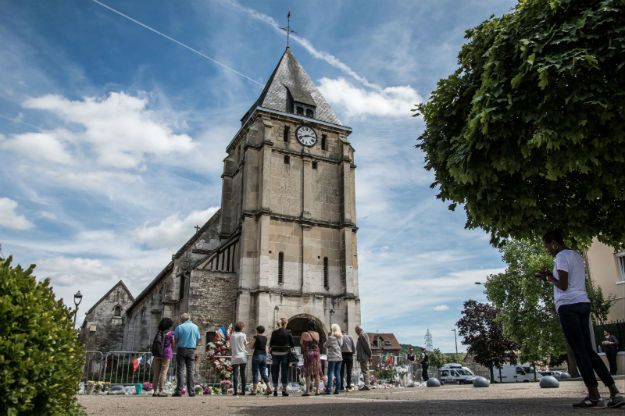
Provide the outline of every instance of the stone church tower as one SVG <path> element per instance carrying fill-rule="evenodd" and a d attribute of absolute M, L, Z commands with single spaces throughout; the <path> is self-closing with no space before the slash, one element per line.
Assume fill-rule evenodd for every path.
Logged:
<path fill-rule="evenodd" d="M 125 348 L 137 349 L 149 341 L 161 316 L 177 317 L 181 312 L 188 312 L 207 336 L 219 325 L 241 320 L 247 324 L 246 331 L 251 332 L 260 324 L 271 330 L 278 318 L 287 317 L 292 334 L 298 337 L 309 319 L 315 319 L 324 335 L 333 322 L 352 333 L 360 321 L 357 264 L 354 149 L 347 139 L 352 130 L 342 124 L 288 47 L 259 97 L 243 117 L 241 127 L 228 146 L 224 163 L 221 208 L 173 257 L 172 261 L 138 297 L 127 313 Z"/>

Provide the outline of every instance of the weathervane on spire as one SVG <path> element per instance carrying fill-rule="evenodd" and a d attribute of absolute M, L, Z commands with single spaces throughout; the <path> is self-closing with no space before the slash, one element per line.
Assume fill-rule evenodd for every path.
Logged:
<path fill-rule="evenodd" d="M 291 16 L 291 12 L 290 9 L 287 15 L 287 25 L 288 26 L 279 28 L 283 30 L 286 32 L 287 40 L 286 47 L 289 48 L 289 44 L 290 34 L 292 33 L 296 33 L 295 31 L 291 30 L 290 21 Z"/>

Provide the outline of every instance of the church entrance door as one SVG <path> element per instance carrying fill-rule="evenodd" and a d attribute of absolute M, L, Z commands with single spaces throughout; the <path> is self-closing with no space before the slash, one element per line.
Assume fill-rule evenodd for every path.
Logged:
<path fill-rule="evenodd" d="M 287 328 L 290 332 L 294 339 L 296 347 L 300 346 L 301 333 L 306 332 L 307 324 L 310 320 L 314 321 L 316 325 L 316 329 L 320 336 L 320 348 L 322 353 L 325 353 L 325 346 L 324 346 L 327 336 L 326 329 L 322 322 L 317 318 L 311 315 L 304 314 L 291 317 L 288 321 Z"/>

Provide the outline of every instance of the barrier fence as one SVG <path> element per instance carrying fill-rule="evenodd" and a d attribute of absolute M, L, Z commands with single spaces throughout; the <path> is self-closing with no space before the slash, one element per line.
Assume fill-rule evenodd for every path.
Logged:
<path fill-rule="evenodd" d="M 153 358 L 151 352 L 133 351 L 112 351 L 104 353 L 99 351 L 87 351 L 83 373 L 83 383 L 88 381 L 123 385 L 134 385 L 152 381 L 152 362 Z M 369 377 L 380 383 L 387 383 L 405 387 L 412 383 L 421 381 L 421 365 L 407 362 L 403 356 L 374 355 L 371 360 Z M 213 369 L 205 358 L 201 357 L 199 361 L 195 363 L 194 381 L 198 384 L 213 386 L 218 386 L 222 380 L 220 373 Z M 303 378 L 302 369 L 303 362 L 300 358 L 299 364 L 293 364 L 289 366 L 288 383 L 300 384 Z M 176 359 L 175 354 L 168 369 L 167 381 L 175 385 L 176 371 Z M 357 385 L 361 377 L 361 371 L 359 363 L 355 359 L 352 374 L 353 385 Z M 246 382 L 251 385 L 252 379 L 252 364 L 251 355 L 248 355 L 248 361 L 246 367 Z M 430 377 L 438 377 L 438 369 L 430 367 L 429 372 Z M 271 360 L 269 357 L 267 371 L 271 383 Z M 219 358 L 231 359 L 231 356 L 219 356 Z M 324 360 L 322 367 L 325 373 L 326 364 Z"/>

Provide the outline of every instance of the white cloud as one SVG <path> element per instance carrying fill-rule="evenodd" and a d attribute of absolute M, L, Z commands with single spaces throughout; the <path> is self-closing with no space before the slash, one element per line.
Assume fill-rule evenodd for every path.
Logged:
<path fill-rule="evenodd" d="M 399 86 L 389 87 L 376 91 L 368 90 L 354 85 L 343 78 L 333 79 L 323 77 L 319 83 L 319 90 L 329 103 L 344 111 L 347 116 L 358 117 L 366 116 L 389 117 L 399 117 L 408 118 L 413 116 L 411 111 L 422 99 L 415 89 L 410 86 Z"/>
<path fill-rule="evenodd" d="M 155 225 L 146 225 L 135 230 L 135 236 L 138 241 L 145 244 L 150 247 L 174 248 L 179 246 L 194 234 L 194 226 L 201 226 L 219 209 L 216 207 L 211 207 L 205 210 L 197 211 L 192 212 L 184 218 L 180 218 L 179 214 L 174 214 L 167 217 L 159 223 Z"/>
<path fill-rule="evenodd" d="M 11 151 L 25 157 L 38 161 L 45 161 L 64 164 L 71 164 L 72 158 L 66 150 L 64 145 L 55 132 L 37 133 L 34 132 L 15 135 L 10 139 L 4 140 L 0 136 L 0 149 Z"/>
<path fill-rule="evenodd" d="M 25 230 L 33 228 L 33 224 L 22 215 L 18 214 L 16 210 L 18 203 L 11 199 L 3 197 L 0 200 L 0 227 L 18 230 Z"/>
<path fill-rule="evenodd" d="M 54 221 L 58 220 L 58 219 L 57 215 L 52 212 L 48 211 L 41 211 L 37 212 L 37 214 L 40 218 L 44 218 L 45 219 Z"/>
<path fill-rule="evenodd" d="M 124 169 L 141 167 L 147 155 L 171 155 L 171 153 L 189 153 L 193 148 L 193 141 L 187 134 L 175 134 L 164 120 L 160 119 L 157 113 L 148 109 L 148 99 L 144 97 L 135 97 L 122 92 L 111 92 L 107 97 L 88 97 L 74 101 L 58 95 L 47 95 L 26 100 L 23 104 L 24 108 L 44 110 L 62 118 L 66 122 L 75 124 L 81 127 L 80 131 L 62 132 L 68 137 L 64 138 L 77 146 L 88 144 L 95 154 L 97 162 L 101 165 Z M 41 133 L 46 135 L 58 138 L 58 133 L 53 130 Z"/>
<path fill-rule="evenodd" d="M 445 304 L 441 304 L 437 305 L 433 308 L 434 310 L 435 311 L 440 312 L 449 310 L 449 306 L 448 306 Z"/>

